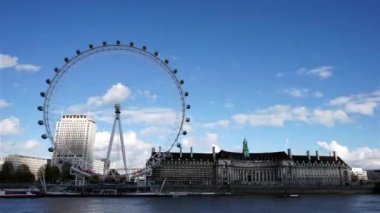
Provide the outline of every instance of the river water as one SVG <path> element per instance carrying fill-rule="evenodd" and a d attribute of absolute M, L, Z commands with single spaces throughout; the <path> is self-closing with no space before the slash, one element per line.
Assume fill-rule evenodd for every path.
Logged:
<path fill-rule="evenodd" d="M 65 212 L 126 212 L 130 213 L 137 212 L 141 213 L 158 212 L 171 213 L 169 212 L 190 213 L 231 212 L 235 213 L 250 212 L 302 212 L 337 212 L 341 213 L 358 212 L 380 212 L 380 195 L 305 195 L 299 198 L 280 198 L 272 196 L 189 196 L 150 198 L 146 197 L 104 198 L 100 197 L 82 198 L 47 198 L 25 199 L 0 199 L 0 212 L 8 212 L 12 213 L 23 212 L 51 212 L 56 213 Z"/>

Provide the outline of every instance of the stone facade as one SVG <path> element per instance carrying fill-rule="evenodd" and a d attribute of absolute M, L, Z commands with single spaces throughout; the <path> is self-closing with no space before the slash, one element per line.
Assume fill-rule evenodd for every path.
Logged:
<path fill-rule="evenodd" d="M 207 184 L 205 185 L 211 184 L 215 179 L 215 164 L 212 157 L 212 154 L 202 153 L 190 154 L 192 153 L 171 153 L 169 157 L 165 158 L 161 161 L 160 165 L 153 168 L 151 176 L 148 176 L 148 180 L 154 184 L 161 184 L 164 180 L 169 184 Z"/>
<path fill-rule="evenodd" d="M 340 158 L 336 156 L 322 156 L 298 155 L 292 156 L 290 150 L 287 152 L 251 153 L 245 157 L 243 153 L 230 152 L 222 150 L 219 153 L 204 153 L 170 153 L 169 157 L 164 158 L 159 165 L 152 169 L 152 175 L 148 177 L 148 181 L 152 184 L 160 184 L 165 180 L 166 184 L 214 184 L 268 185 L 302 185 L 316 186 L 327 185 L 343 185 L 350 182 L 350 167 Z"/>

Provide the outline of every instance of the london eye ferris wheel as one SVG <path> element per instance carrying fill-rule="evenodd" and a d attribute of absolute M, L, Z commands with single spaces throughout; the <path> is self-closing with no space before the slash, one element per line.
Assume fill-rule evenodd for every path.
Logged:
<path fill-rule="evenodd" d="M 177 69 L 171 68 L 168 59 L 161 59 L 157 51 L 149 52 L 146 46 L 138 47 L 132 42 L 123 45 L 119 40 L 112 44 L 103 41 L 99 46 L 90 44 L 86 50 L 76 50 L 74 57 L 64 57 L 64 64 L 60 67 L 54 67 L 54 77 L 46 79 L 47 89 L 39 94 L 43 99 L 43 104 L 36 108 L 43 113 L 43 118 L 37 123 L 45 128 L 45 133 L 41 134 L 42 139 L 50 140 L 51 146 L 48 152 L 54 152 L 56 147 L 55 134 L 57 121 L 64 114 L 75 112 L 88 115 L 94 118 L 98 126 L 96 137 L 97 148 L 101 156 L 96 157 L 104 157 L 105 152 L 101 152 L 103 148 L 108 147 L 107 159 L 109 163 L 110 150 L 115 130 L 116 120 L 119 120 L 120 130 L 119 128 L 125 167 L 125 159 L 124 152 L 126 150 L 130 164 L 143 153 L 149 153 L 148 159 L 135 163 L 132 167 L 145 167 L 139 171 L 129 171 L 130 175 L 139 175 L 149 172 L 150 168 L 159 164 L 161 160 L 169 155 L 173 147 L 180 146 L 179 139 L 181 135 L 186 135 L 185 125 L 191 120 L 186 115 L 186 110 L 190 109 L 190 105 L 186 103 L 186 98 L 190 94 L 183 90 L 184 80 L 177 78 L 178 73 Z M 66 153 L 70 153 L 72 168 L 86 176 L 94 171 L 85 172 L 78 170 L 79 165 L 84 165 L 84 160 L 67 147 L 64 147 Z M 128 149 L 124 148 L 120 122 L 126 125 L 127 134 L 125 135 Z M 162 151 L 150 153 L 149 146 L 162 147 Z M 116 115 L 114 122 L 112 122 L 114 106 Z M 112 134 L 108 132 L 113 124 Z M 101 135 L 106 137 L 102 143 Z"/>

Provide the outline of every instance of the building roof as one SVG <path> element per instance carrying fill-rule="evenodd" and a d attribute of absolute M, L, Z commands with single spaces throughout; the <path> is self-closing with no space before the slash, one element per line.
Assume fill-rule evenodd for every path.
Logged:
<path fill-rule="evenodd" d="M 188 159 L 203 160 L 208 161 L 206 160 L 212 161 L 213 159 L 212 153 L 193 153 L 193 158 L 191 158 L 191 154 L 189 153 L 182 153 L 182 159 Z M 180 153 L 178 152 L 171 152 L 169 157 L 167 158 L 179 159 L 180 157 Z M 153 154 L 155 154 L 154 152 Z"/>
<path fill-rule="evenodd" d="M 5 157 L 5 159 L 10 158 L 22 158 L 31 159 L 44 160 L 48 160 L 47 158 L 43 158 L 39 157 L 28 156 L 16 154 L 10 154 L 12 155 L 7 155 L 9 156 Z"/>
<path fill-rule="evenodd" d="M 223 158 L 241 160 L 290 160 L 289 156 L 284 152 L 273 152 L 255 153 L 251 153 L 250 152 L 249 157 L 245 158 L 243 154 L 244 153 L 236 152 L 230 152 L 222 150 L 217 154 L 218 159 L 219 158 Z"/>
<path fill-rule="evenodd" d="M 307 162 L 316 163 L 325 162 L 332 163 L 337 162 L 342 164 L 347 165 L 341 158 L 337 156 L 337 161 L 335 161 L 334 156 L 319 156 L 319 160 L 318 161 L 317 156 L 310 156 L 310 160 L 309 160 L 307 155 L 293 155 L 292 157 L 295 162 Z"/>
<path fill-rule="evenodd" d="M 284 152 L 277 152 L 257 153 L 251 153 L 250 152 L 249 157 L 244 157 L 244 153 L 234 152 L 230 152 L 222 150 L 220 152 L 216 153 L 216 158 L 223 159 L 247 160 L 290 160 L 289 156 Z M 193 153 L 193 157 L 192 159 L 199 160 L 208 160 L 212 161 L 213 157 L 212 153 Z M 180 158 L 180 153 L 178 152 L 171 152 L 169 158 L 173 158 L 176 159 Z M 182 159 L 191 159 L 191 158 L 191 154 L 187 152 L 186 153 L 182 153 Z M 153 152 L 152 155 L 153 155 L 157 152 Z"/>
<path fill-rule="evenodd" d="M 244 157 L 244 154 L 240 152 L 231 152 L 222 150 L 216 154 L 216 158 L 219 159 L 243 160 L 255 160 L 259 161 L 272 160 L 278 161 L 285 160 L 292 160 L 295 162 L 316 163 L 320 163 L 324 162 L 335 163 L 333 162 L 339 163 L 343 165 L 347 165 L 341 158 L 337 156 L 337 160 L 336 162 L 333 156 L 319 156 L 319 161 L 316 156 L 310 156 L 310 161 L 307 155 L 292 155 L 292 159 L 285 151 L 277 152 L 250 153 L 248 157 Z M 186 153 L 182 152 L 182 159 L 188 159 L 201 160 L 208 161 L 206 160 L 212 161 L 213 157 L 212 153 L 193 153 L 193 158 L 191 158 L 191 154 L 187 152 Z M 180 152 L 171 152 L 168 158 L 179 159 L 180 157 Z M 156 154 L 156 152 L 153 152 L 152 155 Z"/>

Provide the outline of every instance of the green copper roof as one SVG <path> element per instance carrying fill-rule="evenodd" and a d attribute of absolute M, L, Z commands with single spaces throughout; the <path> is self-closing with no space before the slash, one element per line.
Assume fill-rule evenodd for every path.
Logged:
<path fill-rule="evenodd" d="M 244 157 L 249 157 L 249 155 L 248 142 L 244 137 L 243 144 L 243 153 Z"/>

